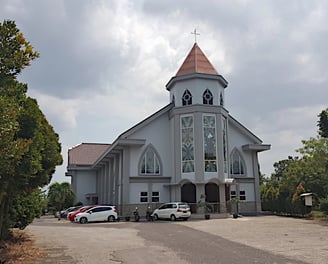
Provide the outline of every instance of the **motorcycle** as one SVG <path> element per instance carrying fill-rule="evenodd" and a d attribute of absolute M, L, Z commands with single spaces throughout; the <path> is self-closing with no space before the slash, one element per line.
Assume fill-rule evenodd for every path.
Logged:
<path fill-rule="evenodd" d="M 153 221 L 152 211 L 151 211 L 150 207 L 148 207 L 146 213 L 146 220 L 149 221 Z"/>
<path fill-rule="evenodd" d="M 23 216 L 21 220 L 16 222 L 13 226 L 13 228 L 17 228 L 21 230 L 23 230 L 27 227 L 28 223 L 27 218 L 26 216 Z"/>
<path fill-rule="evenodd" d="M 134 212 L 134 218 L 135 222 L 139 222 L 140 218 L 139 211 L 138 213 L 138 208 L 137 206 Z"/>

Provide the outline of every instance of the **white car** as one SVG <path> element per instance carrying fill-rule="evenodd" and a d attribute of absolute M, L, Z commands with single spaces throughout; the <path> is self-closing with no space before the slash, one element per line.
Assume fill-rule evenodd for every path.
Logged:
<path fill-rule="evenodd" d="M 74 221 L 83 224 L 90 222 L 94 222 L 107 221 L 112 222 L 116 220 L 118 220 L 118 216 L 117 211 L 115 206 L 96 206 L 92 208 L 89 208 L 91 209 L 84 211 L 86 212 L 79 213 L 75 216 Z"/>
<path fill-rule="evenodd" d="M 191 215 L 191 213 L 190 208 L 188 204 L 183 202 L 169 202 L 171 203 L 166 203 L 161 205 L 159 208 L 155 209 L 153 213 L 152 212 L 152 216 L 154 220 L 163 219 L 170 219 L 171 221 L 175 221 L 176 219 L 180 219 L 187 220 Z"/>

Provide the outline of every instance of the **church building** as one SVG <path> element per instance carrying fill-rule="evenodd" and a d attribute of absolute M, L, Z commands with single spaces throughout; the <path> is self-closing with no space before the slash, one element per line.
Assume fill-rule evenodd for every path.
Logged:
<path fill-rule="evenodd" d="M 218 213 L 226 213 L 231 211 L 231 198 L 238 198 L 241 202 L 239 212 L 255 214 L 261 211 L 261 204 L 259 186 L 259 166 L 258 153 L 270 149 L 270 145 L 262 143 L 260 139 L 229 114 L 225 104 L 225 93 L 228 83 L 216 70 L 196 42 L 195 43 L 175 76 L 170 79 L 166 86 L 170 96 L 170 103 L 124 132 L 111 144 L 83 143 L 68 150 L 68 163 L 66 175 L 71 177 L 72 188 L 76 194 L 76 201 L 85 204 L 109 204 L 116 205 L 121 214 L 125 214 L 134 207 L 145 208 L 149 206 L 153 208 L 164 202 L 182 201 L 189 203 L 193 212 L 197 212 L 197 202 L 205 196 L 206 201 L 212 204 L 213 212 Z"/>

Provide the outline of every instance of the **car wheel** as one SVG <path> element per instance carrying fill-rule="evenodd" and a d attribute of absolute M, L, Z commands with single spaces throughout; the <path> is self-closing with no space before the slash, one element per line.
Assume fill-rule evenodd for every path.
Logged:
<path fill-rule="evenodd" d="M 176 218 L 174 214 L 173 213 L 170 217 L 171 222 L 172 221 L 176 221 Z"/>
<path fill-rule="evenodd" d="M 156 221 L 159 220 L 158 215 L 156 213 L 154 216 L 154 220 Z"/>
<path fill-rule="evenodd" d="M 88 221 L 89 220 L 85 217 L 82 217 L 80 220 L 81 225 L 82 224 L 86 224 Z"/>
<path fill-rule="evenodd" d="M 115 217 L 112 215 L 111 214 L 108 218 L 108 222 L 114 222 L 115 221 Z"/>

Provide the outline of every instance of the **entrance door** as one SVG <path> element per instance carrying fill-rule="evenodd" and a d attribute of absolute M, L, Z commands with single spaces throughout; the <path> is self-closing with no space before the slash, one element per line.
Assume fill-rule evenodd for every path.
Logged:
<path fill-rule="evenodd" d="M 219 207 L 220 200 L 219 187 L 217 184 L 213 183 L 208 183 L 205 185 L 205 189 L 206 201 L 213 205 L 214 212 L 218 213 L 220 210 L 219 211 L 220 205 Z"/>
<path fill-rule="evenodd" d="M 186 183 L 181 186 L 181 202 L 185 202 L 189 204 L 192 213 L 196 213 L 197 208 L 196 207 L 196 186 L 192 183 Z"/>

